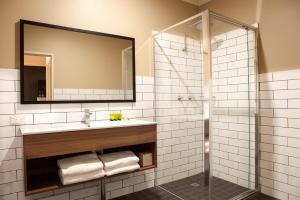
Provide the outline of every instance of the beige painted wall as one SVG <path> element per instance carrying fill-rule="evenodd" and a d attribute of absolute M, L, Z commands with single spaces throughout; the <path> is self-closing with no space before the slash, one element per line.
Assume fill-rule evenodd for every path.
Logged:
<path fill-rule="evenodd" d="M 122 89 L 122 50 L 131 47 L 131 41 L 115 38 L 94 35 L 82 33 L 37 26 L 25 25 L 24 32 L 24 50 L 31 52 L 39 52 L 47 54 L 52 54 L 54 58 L 53 62 L 54 71 L 53 75 L 55 88 L 69 88 L 92 89 Z"/>
<path fill-rule="evenodd" d="M 0 42 L 0 68 L 19 68 L 19 63 L 18 38 L 17 23 L 20 18 L 92 30 L 131 36 L 136 38 L 137 46 L 137 75 L 151 75 L 151 69 L 152 61 L 150 36 L 152 30 L 160 30 L 181 20 L 198 13 L 198 7 L 184 3 L 179 0 L 124 0 L 120 1 L 114 0 L 79 0 L 75 1 L 71 0 L 51 0 L 46 1 L 34 0 L 0 0 L 0 29 L 1 33 Z M 294 69 L 300 68 L 300 56 L 298 55 L 300 51 L 300 26 L 298 20 L 300 17 L 300 0 L 212 0 L 211 2 L 201 7 L 201 11 L 208 8 L 214 11 L 250 24 L 254 23 L 258 21 L 260 25 L 259 54 L 260 73 Z"/>
<path fill-rule="evenodd" d="M 209 9 L 213 11 L 238 20 L 250 24 L 258 22 L 259 24 L 259 36 L 260 36 L 258 45 L 259 59 L 259 69 L 260 73 L 279 71 L 296 69 L 300 69 L 300 58 L 299 54 L 300 50 L 300 25 L 299 21 L 300 17 L 300 0 L 212 0 L 210 3 L 206 4 L 199 9 L 202 10 Z"/>
<path fill-rule="evenodd" d="M 19 52 L 18 47 L 19 41 L 18 37 L 17 23 L 20 18 L 78 28 L 129 36 L 136 38 L 136 61 L 137 75 L 152 75 L 151 67 L 153 63 L 152 62 L 151 36 L 152 30 L 160 30 L 199 12 L 199 8 L 193 5 L 177 0 L 75 0 L 25 0 L 0 0 L 0 30 L 1 34 L 0 41 L 0 67 L 5 68 L 19 68 Z"/>

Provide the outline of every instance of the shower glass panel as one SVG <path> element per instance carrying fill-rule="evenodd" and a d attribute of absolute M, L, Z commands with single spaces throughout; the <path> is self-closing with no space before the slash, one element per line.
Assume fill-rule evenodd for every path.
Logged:
<path fill-rule="evenodd" d="M 213 177 L 227 181 L 234 184 L 235 188 L 234 192 L 238 195 L 239 193 L 248 192 L 249 189 L 255 189 L 255 148 L 256 150 L 255 139 L 256 87 L 255 66 L 256 51 L 255 32 L 244 27 L 238 26 L 233 23 L 224 22 L 221 18 L 210 16 L 210 23 L 212 63 L 211 67 L 212 76 L 211 87 L 212 91 L 211 108 L 211 159 L 212 171 Z M 218 188 L 213 187 L 212 192 Z"/>
<path fill-rule="evenodd" d="M 158 155 L 157 182 L 162 188 L 184 198 L 195 195 L 192 192 L 198 190 L 203 170 L 203 158 L 202 154 L 203 150 L 202 114 L 202 74 L 201 29 L 201 17 L 195 17 L 160 33 L 154 37 L 155 77 L 155 93 L 156 120 L 158 123 Z"/>
<path fill-rule="evenodd" d="M 245 195 L 252 193 L 257 187 L 258 182 L 256 174 L 257 170 L 256 103 L 257 96 L 256 87 L 256 41 L 255 30 L 242 26 L 236 21 L 205 11 L 170 27 L 154 35 L 153 39 L 155 86 L 155 113 L 158 124 L 158 165 L 156 173 L 156 185 L 159 189 L 169 193 L 178 199 L 193 200 L 230 199 L 234 198 L 238 199 Z"/>

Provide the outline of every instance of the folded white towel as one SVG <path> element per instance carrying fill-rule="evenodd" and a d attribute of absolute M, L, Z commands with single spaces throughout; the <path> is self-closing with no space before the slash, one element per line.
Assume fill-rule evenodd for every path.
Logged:
<path fill-rule="evenodd" d="M 99 170 L 96 170 L 91 172 L 79 174 L 73 175 L 63 175 L 61 168 L 58 172 L 60 178 L 63 185 L 67 185 L 81 182 L 86 181 L 87 181 L 100 178 L 105 176 L 105 173 L 103 169 Z"/>
<path fill-rule="evenodd" d="M 95 171 L 101 171 L 102 168 L 103 170 L 103 166 L 102 162 L 98 158 L 96 153 L 88 153 L 90 154 L 85 154 L 71 157 L 62 159 L 57 161 L 58 166 L 61 170 L 62 175 L 66 176 L 67 175 L 78 175 Z"/>
<path fill-rule="evenodd" d="M 121 173 L 130 172 L 134 171 L 140 168 L 140 165 L 137 163 L 133 163 L 135 164 L 131 164 L 126 166 L 113 168 L 107 169 L 105 169 L 105 174 L 106 176 L 110 176 Z"/>
<path fill-rule="evenodd" d="M 135 164 L 139 162 L 139 158 L 131 151 L 121 151 L 119 152 L 115 152 L 102 155 L 99 155 L 99 159 L 103 162 L 104 166 L 105 169 L 118 168 L 126 166 L 131 164 Z"/>

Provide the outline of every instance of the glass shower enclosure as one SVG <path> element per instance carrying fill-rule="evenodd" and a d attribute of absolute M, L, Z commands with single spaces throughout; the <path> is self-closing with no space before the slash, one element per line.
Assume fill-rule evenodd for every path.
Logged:
<path fill-rule="evenodd" d="M 254 193 L 258 188 L 258 140 L 257 133 L 258 129 L 257 80 L 257 52 L 256 48 L 257 32 L 256 28 L 207 10 L 153 35 L 155 89 L 155 114 L 158 125 L 158 143 L 157 147 L 158 165 L 156 172 L 156 185 L 161 189 L 170 193 L 180 199 L 190 200 L 209 199 L 241 199 Z"/>

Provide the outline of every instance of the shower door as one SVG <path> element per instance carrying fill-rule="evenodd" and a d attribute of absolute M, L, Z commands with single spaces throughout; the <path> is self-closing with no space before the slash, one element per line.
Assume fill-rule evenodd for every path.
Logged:
<path fill-rule="evenodd" d="M 235 21 L 230 20 L 214 13 L 210 13 L 209 22 L 211 62 L 210 69 L 210 109 L 210 146 L 211 166 L 210 170 L 212 179 L 211 190 L 211 194 L 222 194 L 223 199 L 229 199 L 224 196 L 229 195 L 228 197 L 237 196 L 242 196 L 250 193 L 257 187 L 256 168 L 257 165 L 255 157 L 257 148 L 256 143 L 256 84 L 255 68 L 256 52 L 256 42 L 255 31 Z M 223 182 L 226 182 L 221 189 L 218 182 Z"/>

